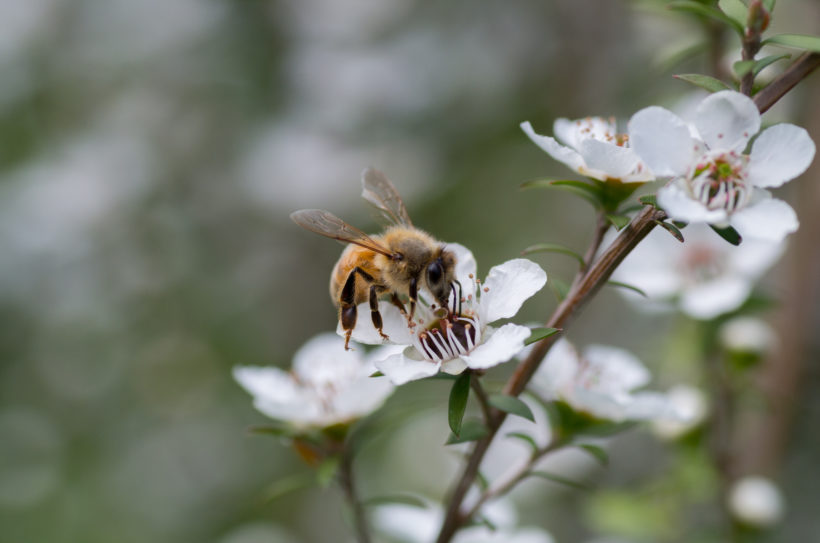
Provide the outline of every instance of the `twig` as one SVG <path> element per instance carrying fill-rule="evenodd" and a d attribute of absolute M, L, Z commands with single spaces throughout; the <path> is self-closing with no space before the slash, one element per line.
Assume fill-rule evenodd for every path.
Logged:
<path fill-rule="evenodd" d="M 597 216 L 596 227 L 593 235 L 593 239 L 588 249 L 583 258 L 584 263 L 581 268 L 582 274 L 577 274 L 576 279 L 579 280 L 592 263 L 593 260 L 600 246 L 604 236 L 609 228 L 609 222 L 602 210 Z"/>
<path fill-rule="evenodd" d="M 352 455 L 349 451 L 344 451 L 341 456 L 338 475 L 338 481 L 344 493 L 346 500 L 351 507 L 354 527 L 357 537 L 358 543 L 370 543 L 371 539 L 363 505 L 358 495 L 353 474 Z"/>
<path fill-rule="evenodd" d="M 474 392 L 477 398 L 485 420 L 485 424 L 489 424 L 489 423 L 493 417 L 493 409 L 489 402 L 489 399 L 477 375 L 472 371 L 470 371 L 470 385 Z"/>
<path fill-rule="evenodd" d="M 807 52 L 802 55 L 787 69 L 768 85 L 754 96 L 753 100 L 762 114 L 772 107 L 775 103 L 798 83 L 820 66 L 820 53 L 812 52 Z"/>

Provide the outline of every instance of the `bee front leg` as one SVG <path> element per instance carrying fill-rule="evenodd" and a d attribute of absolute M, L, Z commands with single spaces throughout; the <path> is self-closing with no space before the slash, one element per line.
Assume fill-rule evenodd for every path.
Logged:
<path fill-rule="evenodd" d="M 418 296 L 418 286 L 416 278 L 411 278 L 409 284 L 409 290 L 410 310 L 408 318 L 408 322 L 412 322 L 415 310 L 417 300 Z"/>

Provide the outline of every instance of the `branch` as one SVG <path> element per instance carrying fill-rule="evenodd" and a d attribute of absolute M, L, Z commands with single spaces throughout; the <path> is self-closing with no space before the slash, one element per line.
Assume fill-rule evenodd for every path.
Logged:
<path fill-rule="evenodd" d="M 358 543 L 370 543 L 371 539 L 363 505 L 357 493 L 353 472 L 352 461 L 352 454 L 347 450 L 342 453 L 340 461 L 338 476 L 338 481 L 344 493 L 346 499 L 351 508 L 354 526 L 357 536 Z"/>
<path fill-rule="evenodd" d="M 485 424 L 489 424 L 493 416 L 493 411 L 489 401 L 489 399 L 477 375 L 471 370 L 467 370 L 471 372 L 470 379 L 470 385 L 474 392 L 478 401 L 484 417 Z"/>
<path fill-rule="evenodd" d="M 812 52 L 807 52 L 802 55 L 787 69 L 768 85 L 757 93 L 753 99 L 762 114 L 772 107 L 775 103 L 798 83 L 820 66 L 820 53 Z"/>
<path fill-rule="evenodd" d="M 622 231 L 610 246 L 586 272 L 580 271 L 567 296 L 561 303 L 547 322 L 545 326 L 565 329 L 569 321 L 576 316 L 585 303 L 605 284 L 615 269 L 631 250 L 656 226 L 657 222 L 666 218 L 666 212 L 647 205 Z M 442 543 L 449 542 L 457 530 L 470 518 L 469 513 L 460 513 L 461 505 L 478 472 L 481 462 L 495 435 L 506 417 L 506 413 L 496 410 L 488 423 L 488 434 L 476 443 L 462 474 L 451 494 L 445 518 L 437 542 Z M 516 369 L 504 388 L 503 393 L 508 395 L 517 396 L 523 391 L 548 351 L 557 339 L 557 335 L 553 335 L 535 344 L 529 355 Z"/>

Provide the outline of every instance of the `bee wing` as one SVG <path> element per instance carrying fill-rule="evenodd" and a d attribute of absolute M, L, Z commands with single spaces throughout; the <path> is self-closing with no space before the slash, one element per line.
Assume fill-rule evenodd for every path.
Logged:
<path fill-rule="evenodd" d="M 330 238 L 359 245 L 376 252 L 389 256 L 393 254 L 390 250 L 371 238 L 362 231 L 350 225 L 328 211 L 316 209 L 306 209 L 294 212 L 289 216 L 296 224 L 308 230 Z"/>
<path fill-rule="evenodd" d="M 373 168 L 366 168 L 362 174 L 362 197 L 369 202 L 378 208 L 392 223 L 407 226 L 412 226 L 412 223 L 402 200 L 394 186 L 389 180 L 384 173 Z"/>

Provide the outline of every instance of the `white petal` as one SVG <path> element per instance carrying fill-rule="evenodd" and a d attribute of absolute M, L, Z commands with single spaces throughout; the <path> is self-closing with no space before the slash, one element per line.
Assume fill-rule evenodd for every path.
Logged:
<path fill-rule="evenodd" d="M 379 302 L 379 311 L 382 317 L 383 331 L 389 338 L 390 343 L 405 345 L 413 344 L 413 339 L 407 324 L 407 320 L 401 313 L 397 307 L 388 302 Z M 383 339 L 373 325 L 369 304 L 365 303 L 357 305 L 357 321 L 352 334 L 353 340 L 365 344 L 382 344 L 389 340 Z M 344 336 L 345 332 L 339 321 L 336 332 L 339 336 Z"/>
<path fill-rule="evenodd" d="M 582 170 L 584 166 L 583 160 L 580 154 L 571 148 L 561 145 L 552 137 L 540 135 L 534 132 L 529 122 L 523 122 L 520 126 L 530 139 L 545 151 L 553 158 L 563 163 L 572 169 L 577 172 Z"/>
<path fill-rule="evenodd" d="M 805 172 L 811 163 L 815 154 L 815 145 L 808 133 L 805 129 L 789 124 L 778 124 L 767 129 L 758 136 L 752 146 L 749 165 L 749 182 L 759 187 L 777 187 Z"/>
<path fill-rule="evenodd" d="M 640 161 L 637 155 L 632 149 L 593 139 L 586 139 L 581 142 L 579 150 L 588 168 L 605 172 L 608 177 L 615 179 L 623 179 L 636 169 Z"/>
<path fill-rule="evenodd" d="M 403 353 L 395 354 L 385 359 L 376 362 L 375 365 L 394 385 L 401 385 L 413 380 L 420 379 L 434 375 L 438 373 L 440 365 L 423 359 L 421 360 L 415 359 L 414 354 L 417 355 L 415 348 L 409 347 Z"/>
<path fill-rule="evenodd" d="M 293 401 L 301 397 L 301 393 L 290 375 L 286 372 L 278 368 L 268 367 L 238 366 L 232 369 L 234 379 L 254 397 L 273 399 L 279 399 L 284 402 Z"/>
<path fill-rule="evenodd" d="M 749 205 L 743 209 L 733 214 L 731 218 L 731 225 L 745 238 L 754 238 L 778 242 L 783 240 L 785 236 L 797 230 L 799 223 L 795 212 L 786 202 L 776 199 L 767 199 L 753 205 Z"/>
<path fill-rule="evenodd" d="M 443 513 L 440 508 L 434 506 L 420 507 L 398 503 L 388 503 L 375 508 L 372 513 L 374 525 L 383 533 L 406 543 L 426 543 L 435 539 L 443 518 Z"/>
<path fill-rule="evenodd" d="M 564 118 L 559 118 L 554 121 L 553 128 L 554 137 L 563 144 L 572 148 L 578 151 L 580 142 L 579 125 L 574 121 Z"/>
<path fill-rule="evenodd" d="M 584 349 L 582 358 L 587 360 L 595 369 L 600 379 L 595 386 L 596 390 L 617 391 L 628 391 L 647 384 L 651 378 L 649 372 L 639 359 L 626 350 L 614 347 L 599 345 L 590 345 Z"/>
<path fill-rule="evenodd" d="M 444 245 L 446 249 L 452 251 L 456 257 L 456 264 L 455 271 L 456 279 L 462 284 L 463 288 L 467 288 L 472 283 L 477 276 L 477 267 L 475 258 L 472 252 L 463 245 L 456 243 L 448 243 Z M 474 294 L 474 292 L 464 292 L 464 297 L 468 294 Z M 472 280 L 470 277 L 472 274 Z"/>
<path fill-rule="evenodd" d="M 576 375 L 579 370 L 580 360 L 578 352 L 568 340 L 561 338 L 552 346 L 533 378 L 532 382 L 533 386 L 548 398 L 553 399 L 560 396 L 562 392 L 571 387 Z"/>
<path fill-rule="evenodd" d="M 316 336 L 303 345 L 294 355 L 293 364 L 293 371 L 301 380 L 317 383 L 337 382 L 356 375 L 362 363 L 362 357 L 358 351 L 344 350 L 344 340 L 336 334 L 330 333 L 324 333 Z"/>
<path fill-rule="evenodd" d="M 657 195 L 657 201 L 659 206 L 665 210 L 672 219 L 679 220 L 691 223 L 705 222 L 714 224 L 725 223 L 728 217 L 726 212 L 720 209 L 714 210 L 710 210 L 705 206 L 691 197 L 684 188 L 674 182 L 659 189 Z"/>
<path fill-rule="evenodd" d="M 711 319 L 720 315 L 738 308 L 744 302 L 751 292 L 751 281 L 739 276 L 730 276 L 722 277 L 704 284 L 696 285 L 684 291 L 681 297 L 681 309 L 688 315 L 697 319 Z"/>
<path fill-rule="evenodd" d="M 629 121 L 629 136 L 630 146 L 655 175 L 662 177 L 671 177 L 685 174 L 695 158 L 695 149 L 696 142 L 692 138 L 688 127 L 681 119 L 671 112 L 658 106 L 651 106 L 636 113 Z"/>
<path fill-rule="evenodd" d="M 711 94 L 702 101 L 695 114 L 695 124 L 705 143 L 712 149 L 743 151 L 751 137 L 757 133 L 760 127 L 760 114 L 752 99 L 738 92 L 727 90 Z"/>
<path fill-rule="evenodd" d="M 553 132 L 556 138 L 562 143 L 576 150 L 580 151 L 580 146 L 582 141 L 588 139 L 595 139 L 603 141 L 616 135 L 617 131 L 615 124 L 606 119 L 599 117 L 589 117 L 572 121 L 564 118 L 556 119 L 553 126 Z"/>
<path fill-rule="evenodd" d="M 547 274 L 538 264 L 526 259 L 513 259 L 491 269 L 482 287 L 480 306 L 481 313 L 480 318 L 482 323 L 490 323 L 502 318 L 508 318 L 514 316 L 518 311 L 523 303 L 541 289 L 547 281 Z"/>
<path fill-rule="evenodd" d="M 677 414 L 667 395 L 657 392 L 640 392 L 630 396 L 630 401 L 625 404 L 623 408 L 623 415 L 626 420 L 654 420 L 658 419 L 677 420 Z"/>
<path fill-rule="evenodd" d="M 331 411 L 336 413 L 342 420 L 357 418 L 364 416 L 378 409 L 393 392 L 395 386 L 385 377 L 374 377 L 362 376 L 358 379 L 334 395 Z"/>
<path fill-rule="evenodd" d="M 489 368 L 509 360 L 524 348 L 524 341 L 531 335 L 531 330 L 527 327 L 509 323 L 492 332 L 486 341 L 474 349 L 467 355 L 461 357 L 471 369 L 484 369 Z"/>
<path fill-rule="evenodd" d="M 462 373 L 468 367 L 465 361 L 460 358 L 457 358 L 448 360 L 442 362 L 441 369 L 442 372 L 452 375 L 458 375 Z"/>
<path fill-rule="evenodd" d="M 736 274 L 756 280 L 778 260 L 783 253 L 787 244 L 783 241 L 773 241 L 751 238 L 743 240 L 741 245 L 728 252 L 726 263 L 726 273 Z"/>

